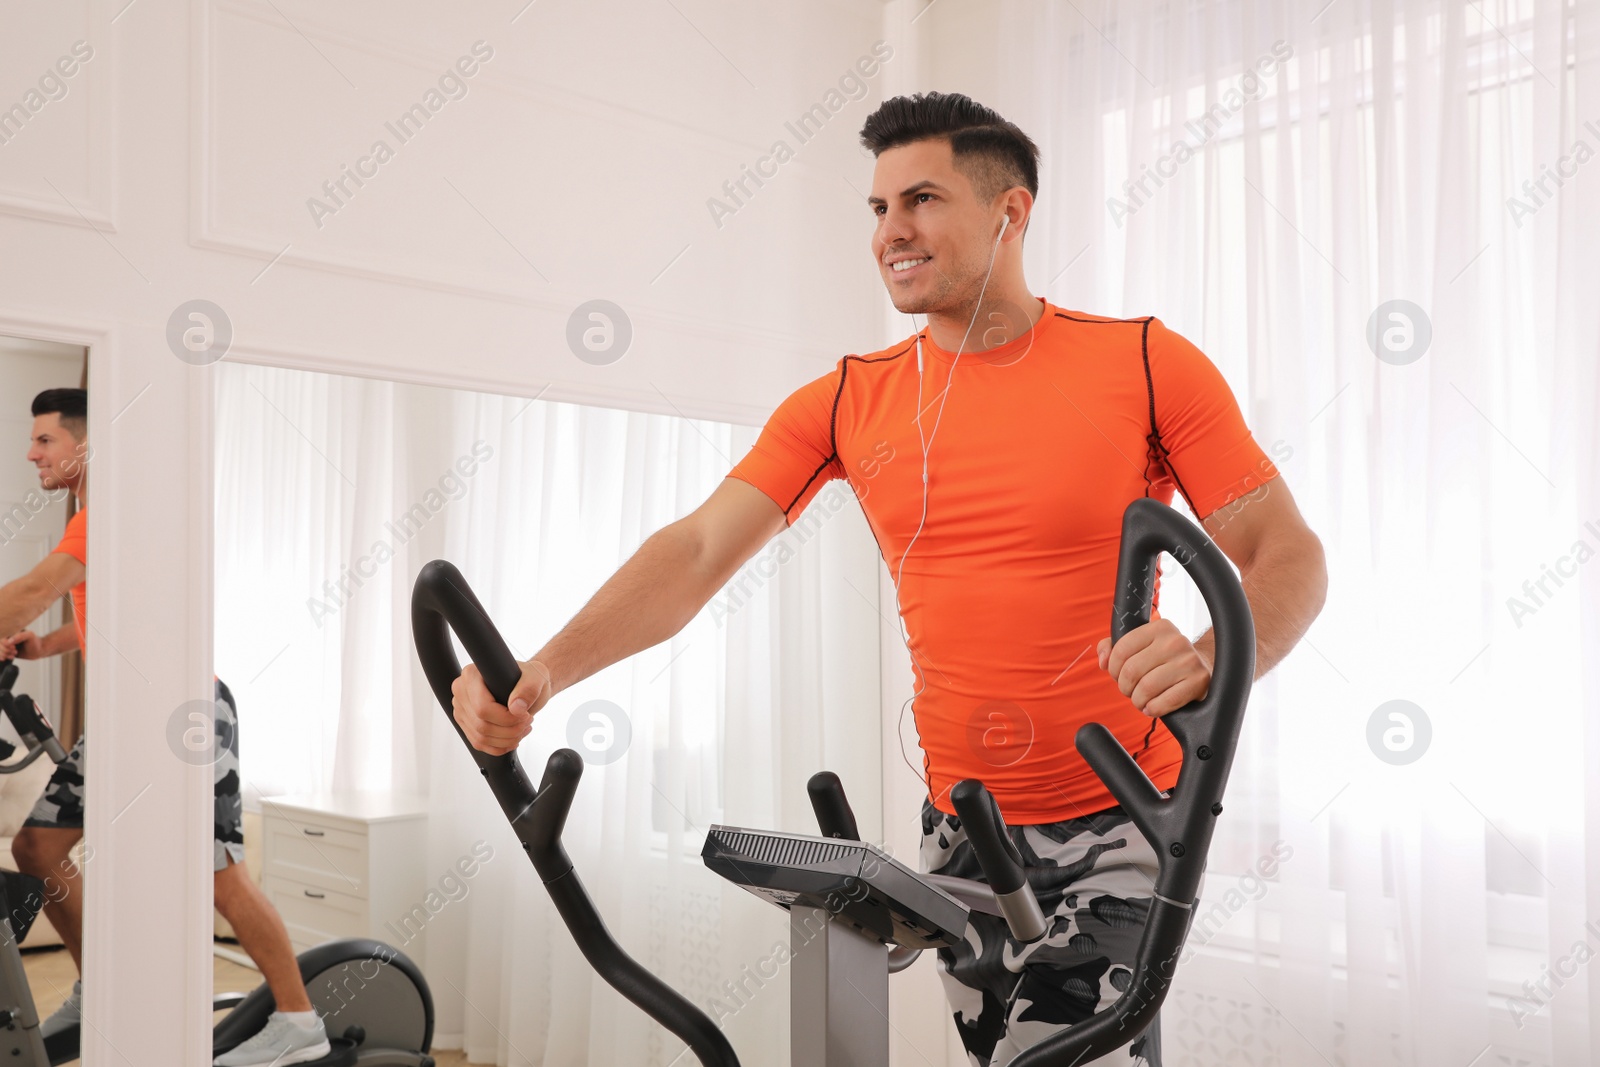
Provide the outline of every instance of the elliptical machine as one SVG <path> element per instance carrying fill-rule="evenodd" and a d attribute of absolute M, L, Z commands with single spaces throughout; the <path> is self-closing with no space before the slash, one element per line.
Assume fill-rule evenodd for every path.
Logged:
<path fill-rule="evenodd" d="M 977 780 L 962 781 L 951 793 L 987 882 L 916 873 L 860 837 L 838 777 L 823 771 L 807 785 L 822 837 L 713 825 L 701 856 L 714 871 L 790 912 L 795 945 L 791 981 L 791 1063 L 797 1067 L 876 1067 L 889 1061 L 887 975 L 908 966 L 920 950 L 959 943 L 973 909 L 1003 916 L 1016 940 L 1032 943 L 1049 931 L 1020 856 L 990 793 Z M 1160 866 L 1130 982 L 1113 1005 L 1018 1054 L 1011 1067 L 1076 1067 L 1132 1042 L 1151 1023 L 1165 998 L 1190 924 L 1253 680 L 1256 638 L 1248 601 L 1225 555 L 1202 531 L 1160 502 L 1141 497 L 1125 509 L 1111 629 L 1113 642 L 1151 618 L 1157 559 L 1164 550 L 1192 575 L 1209 609 L 1216 637 L 1216 659 L 1206 697 L 1162 718 L 1183 749 L 1180 777 L 1169 795 L 1159 791 L 1105 726 L 1089 723 L 1076 734 L 1077 749 L 1156 850 Z M 473 749 L 456 726 L 583 954 L 609 984 L 686 1043 L 706 1067 L 738 1067 L 739 1060 L 716 1023 L 632 959 L 610 935 L 561 845 L 561 832 L 583 770 L 582 757 L 570 748 L 552 753 L 536 791 L 514 752 L 494 757 Z M 461 669 L 449 639 L 454 629 L 496 700 L 505 703 L 521 676 L 519 665 L 460 573 L 450 563 L 436 559 L 419 572 L 412 596 L 412 626 L 418 656 L 437 698 L 454 724 L 451 686 Z"/>
<path fill-rule="evenodd" d="M 328 1030 L 331 1053 L 303 1067 L 434 1067 L 429 1052 L 433 1028 L 433 1006 L 428 986 L 416 965 L 397 949 L 369 938 L 330 941 L 299 954 L 298 963 L 309 998 Z M 45 1039 L 18 948 L 45 901 L 46 884 L 31 875 L 0 869 L 0 1062 L 15 1067 L 44 1067 L 79 1059 L 81 1028 L 75 1024 Z M 27 751 L 20 760 L 0 763 L 0 775 L 17 773 L 44 754 L 59 764 L 69 756 L 29 696 L 11 692 L 20 671 L 14 661 L 0 662 L 0 713 L 13 724 Z M 213 998 L 213 1011 L 230 1010 L 213 1029 L 213 1055 L 221 1055 L 259 1032 L 276 1005 L 266 983 L 248 993 L 217 994 Z M 16 747 L 0 739 L 0 762 L 10 759 Z"/>

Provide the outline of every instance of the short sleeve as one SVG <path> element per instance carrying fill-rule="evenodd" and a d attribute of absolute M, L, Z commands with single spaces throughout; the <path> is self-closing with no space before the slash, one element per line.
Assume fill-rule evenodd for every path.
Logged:
<path fill-rule="evenodd" d="M 781 403 L 768 420 L 754 445 L 727 475 L 748 482 L 769 496 L 783 511 L 790 526 L 827 482 L 845 476 L 834 447 L 833 418 L 843 374 L 843 359 L 835 369 L 795 391 Z"/>
<path fill-rule="evenodd" d="M 1170 474 L 1201 520 L 1280 473 L 1252 436 L 1233 394 L 1219 369 L 1192 343 L 1154 318 L 1149 323 L 1146 341 L 1154 403 L 1155 424 Z"/>
<path fill-rule="evenodd" d="M 87 529 L 86 508 L 81 508 L 68 521 L 63 537 L 53 551 L 68 554 L 87 567 Z"/>

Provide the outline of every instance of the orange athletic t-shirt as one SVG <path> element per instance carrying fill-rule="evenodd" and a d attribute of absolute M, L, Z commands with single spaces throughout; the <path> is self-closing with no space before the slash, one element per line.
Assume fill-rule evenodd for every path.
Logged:
<path fill-rule="evenodd" d="M 69 520 L 62 539 L 53 551 L 65 553 L 87 566 L 87 525 L 86 507 L 78 510 Z M 74 622 L 80 642 L 79 647 L 86 652 L 86 599 L 86 579 L 72 588 L 71 593 L 74 606 Z"/>
<path fill-rule="evenodd" d="M 1147 496 L 1169 503 L 1177 487 L 1202 518 L 1279 473 L 1256 443 L 1222 374 L 1196 347 L 1155 318 L 1115 319 L 1067 311 L 1042 300 L 1043 315 L 1029 333 L 994 349 L 954 356 L 922 333 L 926 367 L 921 388 L 924 433 L 932 436 L 946 379 L 954 372 L 929 452 L 926 521 L 912 546 L 923 510 L 922 449 L 915 420 L 920 385 L 914 336 L 875 354 L 846 356 L 827 374 L 798 389 L 778 407 L 745 457 L 729 472 L 772 497 L 793 527 L 826 482 L 843 477 L 859 500 L 892 578 L 900 571 L 899 601 L 920 692 L 912 704 L 931 801 L 953 815 L 949 789 L 968 776 L 984 780 L 1010 824 L 1035 824 L 1085 816 L 1117 804 L 1074 747 L 1079 726 L 1102 721 L 1130 752 L 1138 753 L 1150 724 L 1098 664 L 1096 644 L 1108 636 L 1123 512 L 1132 499 Z M 1172 788 L 1181 762 L 1181 748 L 1169 731 L 1158 727 L 1138 762 L 1160 789 Z"/>

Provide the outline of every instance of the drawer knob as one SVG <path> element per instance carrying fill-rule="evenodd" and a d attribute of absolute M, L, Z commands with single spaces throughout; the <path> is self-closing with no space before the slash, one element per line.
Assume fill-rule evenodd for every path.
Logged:
<path fill-rule="evenodd" d="M 303 833 L 308 836 L 319 837 L 325 836 L 325 831 L 306 828 L 307 829 L 303 829 Z"/>
<path fill-rule="evenodd" d="M 309 890 L 303 890 L 304 894 L 308 897 L 314 899 L 324 899 L 326 894 L 320 893 L 315 893 Z"/>

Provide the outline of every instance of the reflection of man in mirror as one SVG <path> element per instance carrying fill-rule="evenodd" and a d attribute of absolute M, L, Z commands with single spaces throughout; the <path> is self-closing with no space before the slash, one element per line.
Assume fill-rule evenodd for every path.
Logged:
<path fill-rule="evenodd" d="M 284 924 L 266 897 L 246 873 L 243 848 L 236 705 L 226 685 L 216 679 L 214 902 L 266 979 L 278 1008 L 258 1035 L 215 1061 L 227 1067 L 300 1063 L 327 1055 L 331 1049 L 322 1022 L 310 1004 Z M 86 647 L 87 471 L 87 395 L 82 389 L 53 389 L 40 393 L 33 402 L 32 442 L 26 458 L 37 467 L 42 491 L 70 490 L 80 505 L 56 548 L 27 574 L 0 587 L 0 636 L 0 659 L 38 659 Z M 66 761 L 59 765 L 11 846 L 20 869 L 46 882 L 45 911 L 81 972 L 82 903 L 80 871 L 70 854 L 83 835 L 85 740 L 80 736 Z M 71 591 L 74 621 L 42 636 L 24 628 Z M 40 1025 L 46 1038 L 80 1022 L 81 978 L 64 1004 Z"/>

